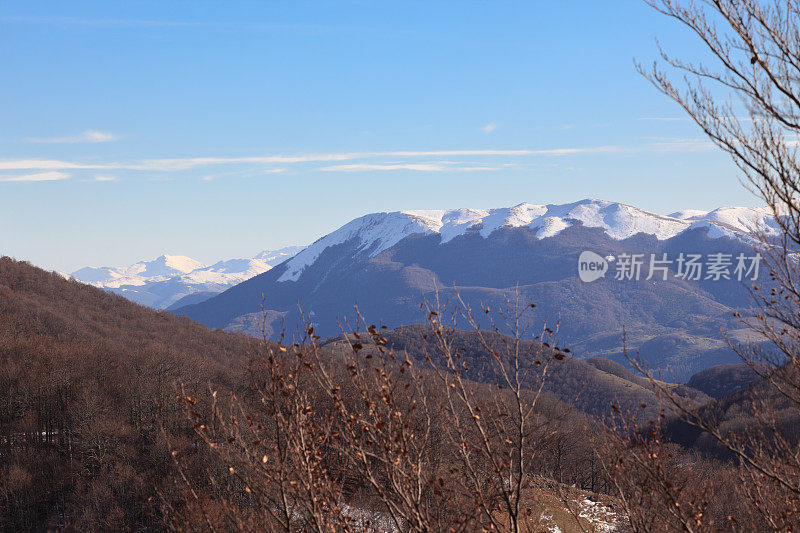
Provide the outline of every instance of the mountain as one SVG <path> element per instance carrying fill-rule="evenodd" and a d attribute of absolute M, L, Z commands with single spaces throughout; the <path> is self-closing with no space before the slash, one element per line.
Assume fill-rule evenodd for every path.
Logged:
<path fill-rule="evenodd" d="M 585 361 L 569 357 L 559 361 L 552 361 L 542 388 L 559 400 L 590 416 L 600 418 L 613 416 L 615 406 L 625 412 L 637 413 L 637 418 L 643 421 L 658 415 L 659 407 L 658 393 L 648 379 L 634 374 L 619 364 L 604 358 L 595 358 Z M 466 364 L 465 376 L 474 381 L 496 385 L 502 384 L 501 378 L 487 362 L 494 356 L 484 345 L 482 339 L 498 353 L 503 353 L 504 347 L 513 344 L 512 338 L 487 332 L 463 331 L 454 331 L 448 336 L 452 352 L 461 354 L 460 361 Z M 404 356 L 420 365 L 426 365 L 428 358 L 440 368 L 446 367 L 446 361 L 428 325 L 412 325 L 384 331 L 382 335 L 388 347 L 403 360 Z M 699 406 L 707 403 L 711 399 L 706 394 L 686 386 L 678 386 L 674 390 L 677 395 Z M 522 341 L 519 346 L 522 362 L 529 361 L 531 357 L 541 357 L 541 345 L 534 341 Z M 538 385 L 541 375 L 534 370 L 527 374 L 533 388 Z M 335 345 L 340 342 L 341 337 L 328 342 L 325 346 Z M 369 339 L 361 336 L 360 342 L 370 343 Z"/>
<path fill-rule="evenodd" d="M 151 261 L 142 261 L 126 267 L 84 267 L 70 274 L 78 280 L 123 296 L 137 303 L 155 308 L 167 308 L 179 302 L 183 305 L 199 302 L 211 297 L 236 284 L 269 270 L 274 266 L 291 257 L 304 248 L 299 246 L 295 246 L 274 250 L 263 251 L 253 258 L 220 261 L 210 266 L 185 256 L 163 255 Z"/>
<path fill-rule="evenodd" d="M 699 372 L 692 376 L 687 383 L 687 386 L 700 391 L 712 397 L 717 399 L 729 396 L 739 391 L 744 389 L 757 380 L 758 376 L 749 366 L 743 363 L 737 364 L 729 364 L 712 366 Z"/>
<path fill-rule="evenodd" d="M 468 209 L 374 213 L 355 219 L 279 265 L 208 300 L 174 310 L 212 327 L 248 330 L 243 325 L 257 323 L 266 302 L 268 334 L 277 335 L 284 325 L 290 334 L 300 322 L 298 307 L 312 316 L 318 335 L 334 336 L 340 333 L 337 318 L 354 319 L 353 304 L 370 320 L 393 327 L 425 321 L 419 307 L 423 298 L 440 300 L 454 306 L 459 297 L 474 309 L 501 309 L 515 290 L 537 306 L 531 323 L 560 320 L 560 338 L 581 358 L 600 356 L 624 362 L 621 331 L 626 330 L 629 350 L 664 368 L 668 378 L 682 380 L 709 366 L 739 361 L 724 341 L 721 331 L 742 328 L 731 314 L 749 306 L 748 282 L 733 279 L 683 279 L 675 277 L 679 254 L 699 254 L 706 260 L 713 254 L 753 257 L 754 230 L 777 235 L 777 224 L 767 209 L 726 207 L 710 211 L 685 211 L 666 217 L 623 204 L 599 200 L 585 200 L 563 205 L 521 204 L 513 207 L 485 210 Z M 622 266 L 627 254 L 666 255 L 674 260 L 664 280 L 659 273 L 648 281 L 646 264 L 639 280 L 615 279 L 615 270 Z M 592 283 L 582 282 L 577 273 L 579 255 L 586 250 L 594 252 L 610 271 Z"/>

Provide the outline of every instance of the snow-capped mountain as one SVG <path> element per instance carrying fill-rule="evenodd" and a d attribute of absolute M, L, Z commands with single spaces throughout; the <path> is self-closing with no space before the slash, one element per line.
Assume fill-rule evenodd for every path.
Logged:
<path fill-rule="evenodd" d="M 343 318 L 354 322 L 354 303 L 368 320 L 391 327 L 425 321 L 419 307 L 423 298 L 452 303 L 460 299 L 474 309 L 504 307 L 515 289 L 526 299 L 536 303 L 537 320 L 560 318 L 562 339 L 580 357 L 602 356 L 621 359 L 621 333 L 626 329 L 630 349 L 637 350 L 654 364 L 669 363 L 678 377 L 686 377 L 707 366 L 738 360 L 720 334 L 720 330 L 741 327 L 731 316 L 748 305 L 749 292 L 742 282 L 731 279 L 716 281 L 678 279 L 627 281 L 608 276 L 592 283 L 581 282 L 577 272 L 578 256 L 587 249 L 605 257 L 619 257 L 624 253 L 677 255 L 682 252 L 697 254 L 753 254 L 754 231 L 777 234 L 777 226 L 769 211 L 758 208 L 722 208 L 711 211 L 686 210 L 666 217 L 623 204 L 592 199 L 561 205 L 522 204 L 508 208 L 413 211 L 367 214 L 323 237 L 286 262 L 202 302 L 170 308 L 212 327 L 251 332 L 259 335 L 266 316 L 268 334 L 296 331 L 301 320 L 299 309 L 313 317 L 316 333 L 325 336 L 337 335 Z M 761 272 L 760 284 L 768 273 Z"/>
<path fill-rule="evenodd" d="M 73 278 L 104 288 L 117 288 L 123 285 L 141 286 L 148 282 L 161 281 L 193 272 L 207 266 L 200 262 L 185 256 L 163 255 L 151 261 L 141 261 L 127 267 L 85 267 L 70 274 Z"/>
<path fill-rule="evenodd" d="M 359 250 L 366 251 L 373 257 L 413 234 L 440 234 L 442 245 L 468 232 L 476 232 L 484 239 L 500 228 L 528 227 L 534 229 L 538 239 L 552 238 L 576 223 L 588 228 L 602 228 L 607 235 L 616 240 L 623 240 L 641 233 L 654 236 L 659 240 L 666 240 L 692 228 L 709 228 L 709 237 L 747 237 L 758 229 L 770 235 L 777 234 L 778 229 L 771 212 L 766 208 L 727 207 L 709 211 L 687 210 L 668 216 L 651 213 L 629 205 L 599 200 L 587 199 L 575 203 L 540 205 L 524 203 L 512 207 L 485 210 L 469 209 L 407 211 L 370 214 L 356 219 L 314 243 L 287 262 L 287 269 L 277 281 L 296 281 L 304 269 L 315 261 L 324 250 L 332 246 L 353 240 L 357 241 Z"/>
<path fill-rule="evenodd" d="M 232 286 L 264 272 L 290 258 L 304 247 L 295 246 L 276 250 L 263 251 L 253 258 L 235 259 L 220 261 L 210 266 L 186 256 L 164 255 L 150 261 L 142 261 L 126 267 L 83 267 L 70 275 L 78 280 L 119 294 L 138 303 L 157 308 L 169 307 L 185 297 L 194 295 L 192 302 L 197 303 Z"/>

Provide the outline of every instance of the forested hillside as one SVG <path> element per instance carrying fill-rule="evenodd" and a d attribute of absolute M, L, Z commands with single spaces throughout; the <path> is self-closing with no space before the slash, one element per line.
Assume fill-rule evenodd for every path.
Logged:
<path fill-rule="evenodd" d="M 568 356 L 548 368 L 548 376 L 544 384 L 544 390 L 582 413 L 598 418 L 610 417 L 616 408 L 626 412 L 635 412 L 643 421 L 658 414 L 660 401 L 656 391 L 646 378 L 638 377 L 617 363 L 599 357 L 585 362 Z M 480 338 L 488 339 L 491 347 L 496 351 L 502 351 L 501 346 L 510 339 L 501 335 L 472 331 L 452 331 L 453 349 L 461 353 L 470 379 L 479 382 L 496 380 L 491 363 L 493 355 Z M 412 325 L 394 329 L 384 334 L 390 347 L 424 366 L 427 357 L 431 357 L 434 364 L 442 366 L 445 362 L 433 336 L 427 335 L 428 325 Z M 676 386 L 674 390 L 679 396 L 699 405 L 706 403 L 710 398 L 700 391 L 684 386 Z M 527 361 L 540 355 L 541 343 L 531 340 L 519 343 Z M 527 378 L 532 386 L 541 378 L 541 373 L 533 370 Z"/>
<path fill-rule="evenodd" d="M 0 530 L 40 529 L 73 523 L 88 531 L 150 525 L 157 489 L 167 482 L 171 461 L 164 439 L 183 440 L 192 433 L 176 401 L 175 382 L 181 381 L 191 395 L 207 389 L 210 382 L 233 388 L 244 382 L 247 357 L 257 348 L 257 342 L 246 337 L 209 330 L 186 319 L 141 307 L 123 298 L 4 257 L 0 259 L 0 483 Z"/>

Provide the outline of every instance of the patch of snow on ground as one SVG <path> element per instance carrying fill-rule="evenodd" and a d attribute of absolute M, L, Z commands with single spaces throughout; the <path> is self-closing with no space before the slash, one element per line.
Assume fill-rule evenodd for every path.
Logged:
<path fill-rule="evenodd" d="M 619 518 L 616 512 L 601 503 L 585 498 L 579 504 L 578 515 L 590 523 L 598 531 L 602 533 L 609 533 L 616 531 Z"/>

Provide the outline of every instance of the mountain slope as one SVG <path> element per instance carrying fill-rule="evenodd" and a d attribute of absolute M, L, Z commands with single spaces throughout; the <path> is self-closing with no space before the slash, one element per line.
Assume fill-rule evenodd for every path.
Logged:
<path fill-rule="evenodd" d="M 174 484 L 167 444 L 183 443 L 192 434 L 181 405 L 175 401 L 180 385 L 186 395 L 197 396 L 212 386 L 235 390 L 246 382 L 246 361 L 259 349 L 258 342 L 244 336 L 212 331 L 184 318 L 142 307 L 112 293 L 4 257 L 0 259 L 0 474 L 0 530 L 9 531 L 64 529 L 64 524 L 82 530 L 162 529 L 157 506 L 152 503 Z"/>
<path fill-rule="evenodd" d="M 684 218 L 656 215 L 629 206 L 602 201 L 586 200 L 570 204 L 541 206 L 523 204 L 510 208 L 483 210 L 422 211 L 371 214 L 355 220 L 312 244 L 293 258 L 202 303 L 175 309 L 211 327 L 224 328 L 236 322 L 241 331 L 242 316 L 257 314 L 265 303 L 271 317 L 279 317 L 291 333 L 300 321 L 298 306 L 312 316 L 319 333 L 329 337 L 340 333 L 336 320 L 347 316 L 352 322 L 354 303 L 372 321 L 381 320 L 390 327 L 421 322 L 420 302 L 425 298 L 455 304 L 459 296 L 474 309 L 503 307 L 515 291 L 538 305 L 533 322 L 561 320 L 562 339 L 580 357 L 604 356 L 622 361 L 622 330 L 626 329 L 630 347 L 658 366 L 669 365 L 668 376 L 684 380 L 703 367 L 736 361 L 719 331 L 738 326 L 731 318 L 733 311 L 749 305 L 746 283 L 733 279 L 691 281 L 676 278 L 674 263 L 668 280 L 646 279 L 647 267 L 638 281 L 614 279 L 613 272 L 590 284 L 577 278 L 577 257 L 587 249 L 609 258 L 635 253 L 677 256 L 681 253 L 752 255 L 753 231 L 759 225 L 770 234 L 776 232 L 774 221 L 761 209 L 735 208 L 681 214 Z M 279 333 L 281 325 L 274 321 L 267 330 Z"/>

